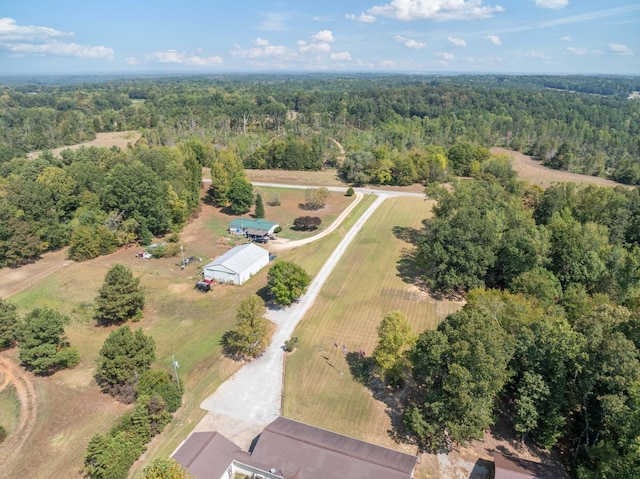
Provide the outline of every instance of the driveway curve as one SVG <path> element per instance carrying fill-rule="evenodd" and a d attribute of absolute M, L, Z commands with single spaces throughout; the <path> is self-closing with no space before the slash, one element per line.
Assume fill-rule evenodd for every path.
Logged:
<path fill-rule="evenodd" d="M 315 301 L 322 287 L 348 247 L 366 222 L 385 199 L 395 194 L 377 193 L 377 197 L 373 203 L 356 222 L 330 256 L 319 272 L 313 279 L 307 291 L 298 302 L 286 308 L 273 308 L 268 311 L 267 317 L 276 324 L 277 328 L 270 345 L 261 357 L 247 364 L 222 385 L 208 398 L 200 406 L 208 412 L 193 431 L 203 431 L 216 430 L 246 449 L 254 437 L 269 423 L 280 415 L 282 399 L 284 363 L 283 342 L 290 338 L 295 328 Z"/>

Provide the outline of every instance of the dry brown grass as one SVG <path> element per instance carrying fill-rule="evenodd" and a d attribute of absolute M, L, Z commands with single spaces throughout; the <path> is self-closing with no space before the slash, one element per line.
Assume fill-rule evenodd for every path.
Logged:
<path fill-rule="evenodd" d="M 66 149 L 75 150 L 82 146 L 87 147 L 92 147 L 90 146 L 109 148 L 113 146 L 116 146 L 125 151 L 128 145 L 134 145 L 140 139 L 141 135 L 138 131 L 125 131 L 121 132 L 116 132 L 96 133 L 96 139 L 84 143 L 61 147 L 50 150 L 54 156 L 59 157 L 61 152 Z M 28 157 L 34 158 L 40 155 L 42 151 L 28 153 Z"/>

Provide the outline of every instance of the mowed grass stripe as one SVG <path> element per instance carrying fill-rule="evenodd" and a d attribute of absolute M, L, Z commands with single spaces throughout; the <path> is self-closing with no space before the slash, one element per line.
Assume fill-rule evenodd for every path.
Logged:
<path fill-rule="evenodd" d="M 398 276 L 397 263 L 406 249 L 413 246 L 393 235 L 394 226 L 421 228 L 421 221 L 431 214 L 432 202 L 417 198 L 395 198 L 384 201 L 351 245 L 323 288 L 316 302 L 294 334 L 299 338 L 298 349 L 287 360 L 286 367 L 283 412 L 285 416 L 331 430 L 386 446 L 409 451 L 410 447 L 396 444 L 390 437 L 391 421 L 384 403 L 373 398 L 372 392 L 353 378 L 342 351 L 343 344 L 351 352 L 363 349 L 369 357 L 377 342 L 377 327 L 385 313 L 394 310 L 402 310 L 416 331 L 433 328 L 448 314 L 461 306 L 452 302 L 437 302 L 405 282 Z"/>

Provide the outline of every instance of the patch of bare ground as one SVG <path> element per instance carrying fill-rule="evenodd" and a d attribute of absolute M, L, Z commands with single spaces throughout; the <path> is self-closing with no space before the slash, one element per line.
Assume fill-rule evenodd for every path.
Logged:
<path fill-rule="evenodd" d="M 60 158 L 60 153 L 66 149 L 75 150 L 82 146 L 87 147 L 102 147 L 109 148 L 113 146 L 116 146 L 124 150 L 130 145 L 134 145 L 140 139 L 141 135 L 138 131 L 125 131 L 121 132 L 116 132 L 96 133 L 96 139 L 84 143 L 60 147 L 50 150 L 53 155 Z M 28 153 L 28 158 L 35 158 L 42 154 L 42 151 Z"/>
<path fill-rule="evenodd" d="M 14 268 L 3 268 L 0 277 L 0 297 L 6 298 L 29 287 L 34 285 L 52 273 L 74 262 L 67 258 L 67 247 L 65 249 L 44 254 L 37 261 Z"/>
<path fill-rule="evenodd" d="M 623 186 L 629 188 L 633 187 L 629 185 L 624 185 L 608 179 L 578 174 L 560 170 L 551 169 L 543 166 L 541 162 L 527 155 L 514 151 L 498 147 L 494 147 L 490 149 L 492 154 L 507 154 L 513 161 L 513 167 L 520 179 L 527 180 L 544 188 L 560 182 L 572 182 L 578 184 L 593 184 L 601 186 Z"/>

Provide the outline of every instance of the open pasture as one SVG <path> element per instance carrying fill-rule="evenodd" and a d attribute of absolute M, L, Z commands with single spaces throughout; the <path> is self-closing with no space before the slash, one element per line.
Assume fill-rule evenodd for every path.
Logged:
<path fill-rule="evenodd" d="M 406 315 L 415 331 L 433 328 L 448 314 L 460 308 L 460 302 L 436 301 L 398 276 L 397 261 L 413 246 L 393 234 L 395 226 L 420 229 L 422 220 L 430 215 L 432 202 L 417 198 L 392 198 L 382 204 L 350 246 L 342 261 L 333 272 L 316 302 L 294 334 L 299 339 L 298 348 L 287 360 L 286 367 L 283 412 L 285 416 L 331 430 L 393 448 L 414 452 L 412 447 L 396 443 L 389 435 L 392 423 L 387 405 L 373 397 L 372 391 L 357 381 L 352 375 L 342 348 L 344 344 L 351 355 L 363 349 L 369 358 L 377 342 L 377 326 L 386 312 L 400 310 Z M 385 395 L 381 388 L 376 394 Z"/>

